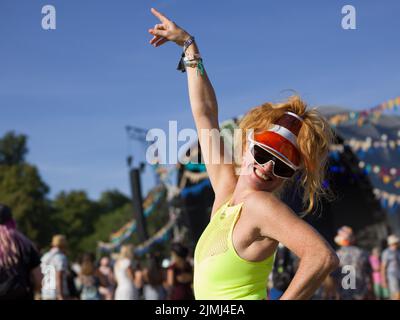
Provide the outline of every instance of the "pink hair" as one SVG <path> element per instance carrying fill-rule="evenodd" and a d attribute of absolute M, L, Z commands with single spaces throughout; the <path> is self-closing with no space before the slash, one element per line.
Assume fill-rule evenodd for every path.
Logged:
<path fill-rule="evenodd" d="M 12 271 L 13 267 L 17 265 L 22 257 L 23 252 L 32 244 L 23 234 L 16 230 L 16 225 L 15 220 L 11 219 L 4 224 L 0 225 L 0 269 L 4 269 Z"/>

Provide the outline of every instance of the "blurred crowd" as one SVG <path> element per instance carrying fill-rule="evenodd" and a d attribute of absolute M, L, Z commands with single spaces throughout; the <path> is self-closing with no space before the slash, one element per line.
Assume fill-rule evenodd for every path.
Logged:
<path fill-rule="evenodd" d="M 119 253 L 109 256 L 102 256 L 97 259 L 93 253 L 85 253 L 75 261 L 70 261 L 68 257 L 68 245 L 66 237 L 62 235 L 53 236 L 51 247 L 47 252 L 39 253 L 32 242 L 16 229 L 16 224 L 10 208 L 0 204 L 0 299 L 43 300 L 186 300 L 194 299 L 192 288 L 193 276 L 193 261 L 190 257 L 188 248 L 178 242 L 170 245 L 171 251 L 169 257 L 162 257 L 157 254 L 148 255 L 144 258 L 138 259 L 134 256 L 134 247 L 130 244 L 121 246 Z"/>
<path fill-rule="evenodd" d="M 51 250 L 43 255 L 40 266 L 46 278 L 49 274 L 45 273 L 45 269 L 56 270 L 56 281 L 55 286 L 48 285 L 47 281 L 51 281 L 51 277 L 45 279 L 40 292 L 36 295 L 35 299 L 52 300 L 77 300 L 184 300 L 193 299 L 191 284 L 193 279 L 192 265 L 188 257 L 189 249 L 178 243 L 171 244 L 171 254 L 170 259 L 162 259 L 157 255 L 149 255 L 144 259 L 135 259 L 133 245 L 122 245 L 119 253 L 111 257 L 103 256 L 96 262 L 95 255 L 88 253 L 82 255 L 78 262 L 69 264 L 65 251 L 67 244 L 65 237 L 57 234 L 53 239 Z"/>
<path fill-rule="evenodd" d="M 85 253 L 75 261 L 70 261 L 68 255 L 68 245 L 66 237 L 62 235 L 55 235 L 52 240 L 51 247 L 47 252 L 39 253 L 32 242 L 17 230 L 10 208 L 0 204 L 0 299 L 75 300 L 190 300 L 194 299 L 192 287 L 193 279 L 193 257 L 189 249 L 181 243 L 171 243 L 169 255 L 165 257 L 156 252 L 140 259 L 134 256 L 134 247 L 130 244 L 121 246 L 119 253 L 113 255 L 96 257 L 93 253 Z M 400 300 L 400 239 L 395 235 L 390 235 L 387 240 L 387 246 L 383 248 L 374 247 L 370 253 L 357 246 L 353 230 L 347 226 L 340 228 L 334 240 L 338 246 L 337 253 L 340 259 L 340 267 L 328 277 L 314 295 L 313 299 L 358 300 L 372 299 L 377 300 Z M 288 249 L 280 245 L 276 253 L 273 271 L 270 277 L 267 289 L 269 299 L 274 300 L 279 298 L 287 288 L 296 272 L 298 260 Z"/>
<path fill-rule="evenodd" d="M 334 240 L 338 247 L 336 252 L 340 260 L 340 264 L 339 268 L 329 275 L 325 280 L 321 286 L 315 293 L 312 299 L 317 300 L 400 300 L 400 239 L 395 235 L 390 235 L 387 239 L 386 244 L 383 248 L 379 247 L 374 247 L 370 252 L 358 246 L 352 228 L 348 226 L 344 226 L 339 229 Z M 296 271 L 299 260 L 288 249 L 280 245 L 276 253 L 274 269 L 271 275 L 269 286 L 269 297 L 273 300 L 279 298 L 287 288 Z"/>

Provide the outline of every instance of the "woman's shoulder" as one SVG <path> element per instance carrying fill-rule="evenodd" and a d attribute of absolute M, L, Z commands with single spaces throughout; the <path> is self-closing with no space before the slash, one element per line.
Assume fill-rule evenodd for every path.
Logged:
<path fill-rule="evenodd" d="M 215 194 L 215 198 L 213 204 L 211 218 L 220 210 L 221 210 L 224 205 L 228 204 L 232 196 L 232 193 L 227 193 L 225 194 Z"/>
<path fill-rule="evenodd" d="M 250 194 L 244 199 L 242 207 L 242 212 L 246 212 L 250 216 L 255 219 L 259 218 L 262 219 L 268 218 L 270 216 L 276 218 L 276 215 L 282 210 L 291 210 L 287 205 L 280 200 L 277 196 L 272 193 L 261 191 L 257 191 Z"/>
<path fill-rule="evenodd" d="M 246 196 L 243 202 L 243 206 L 250 207 L 259 206 L 261 205 L 266 206 L 277 206 L 284 205 L 284 203 L 274 194 L 269 192 L 259 191 L 255 191 Z"/>

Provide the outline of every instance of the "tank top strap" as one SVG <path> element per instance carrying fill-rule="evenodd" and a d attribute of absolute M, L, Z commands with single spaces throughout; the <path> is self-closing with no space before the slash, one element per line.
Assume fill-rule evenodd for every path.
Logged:
<path fill-rule="evenodd" d="M 220 216 L 223 214 L 225 214 L 225 212 L 227 209 L 228 208 L 233 196 L 231 195 L 217 210 L 214 214 L 211 220 L 214 220 L 215 217 Z"/>
<path fill-rule="evenodd" d="M 227 210 L 226 214 L 233 217 L 232 218 L 231 221 L 232 221 L 229 229 L 228 240 L 228 244 L 231 244 L 232 246 L 232 237 L 234 228 L 236 224 L 240 217 L 241 212 L 242 210 L 243 202 L 236 205 L 228 207 Z"/>

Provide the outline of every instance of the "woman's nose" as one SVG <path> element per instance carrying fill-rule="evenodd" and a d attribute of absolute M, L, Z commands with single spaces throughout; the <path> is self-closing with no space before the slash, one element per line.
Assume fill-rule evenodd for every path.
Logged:
<path fill-rule="evenodd" d="M 263 168 L 267 171 L 272 171 L 274 166 L 274 163 L 271 159 L 270 161 L 263 165 Z"/>

